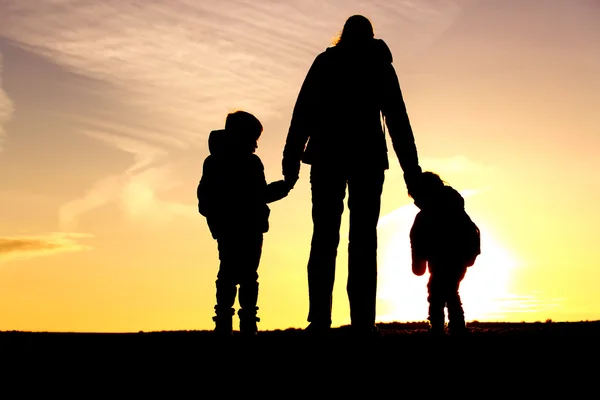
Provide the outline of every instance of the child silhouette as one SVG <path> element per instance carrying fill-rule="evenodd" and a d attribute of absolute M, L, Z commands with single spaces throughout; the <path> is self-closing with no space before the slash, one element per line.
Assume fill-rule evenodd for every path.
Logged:
<path fill-rule="evenodd" d="M 459 293 L 459 287 L 468 267 L 473 265 L 480 252 L 480 231 L 465 211 L 463 198 L 455 189 L 446 185 L 437 174 L 430 172 L 422 172 L 417 191 L 414 196 L 415 205 L 420 208 L 410 232 L 413 273 L 418 276 L 423 275 L 428 267 L 430 274 L 430 278 L 427 286 L 428 292 L 430 330 L 432 334 L 443 334 L 445 322 L 444 307 L 448 309 L 448 327 L 451 334 L 458 335 L 467 333 L 463 309 Z"/>
<path fill-rule="evenodd" d="M 218 244 L 220 264 L 216 282 L 215 332 L 227 335 L 232 334 L 232 318 L 235 312 L 233 308 L 239 283 L 239 303 L 240 333 L 255 335 L 257 331 L 258 268 L 262 252 L 263 234 L 269 230 L 268 221 L 270 210 L 267 204 L 285 198 L 291 188 L 282 180 L 267 185 L 262 162 L 255 152 L 258 140 L 263 130 L 262 123 L 253 115 L 242 110 L 227 115 L 225 129 L 211 132 L 208 140 L 210 154 L 204 161 L 203 172 L 197 191 L 199 213 L 206 217 L 211 234 Z"/>

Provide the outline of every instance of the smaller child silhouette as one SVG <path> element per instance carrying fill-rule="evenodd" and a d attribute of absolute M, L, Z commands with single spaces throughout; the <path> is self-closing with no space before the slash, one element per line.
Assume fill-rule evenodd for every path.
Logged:
<path fill-rule="evenodd" d="M 255 152 L 258 140 L 263 130 L 262 123 L 253 115 L 242 110 L 227 115 L 225 129 L 211 132 L 208 140 L 210 155 L 204 160 L 202 176 L 197 189 L 199 213 L 205 217 L 213 238 L 217 240 L 220 264 L 216 282 L 215 332 L 228 335 L 232 334 L 232 318 L 235 312 L 233 308 L 239 283 L 239 304 L 240 332 L 252 335 L 257 333 L 258 268 L 262 252 L 263 234 L 269 230 L 268 221 L 270 210 L 267 204 L 285 198 L 291 188 L 282 180 L 267 185 L 262 162 Z"/>
<path fill-rule="evenodd" d="M 428 285 L 429 319 L 432 334 L 443 334 L 445 322 L 444 307 L 448 309 L 448 327 L 451 334 L 463 334 L 467 333 L 463 309 L 459 293 L 459 287 L 468 267 L 473 265 L 480 252 L 480 231 L 465 211 L 463 198 L 456 190 L 449 186 L 436 174 L 431 172 L 423 172 L 418 185 L 418 190 L 414 197 L 415 204 L 420 210 L 416 217 L 410 232 L 413 273 L 418 276 L 423 275 L 428 267 L 430 274 Z"/>

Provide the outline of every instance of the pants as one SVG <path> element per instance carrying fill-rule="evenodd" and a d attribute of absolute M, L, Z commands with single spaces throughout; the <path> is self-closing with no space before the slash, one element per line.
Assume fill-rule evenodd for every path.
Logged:
<path fill-rule="evenodd" d="M 256 315 L 258 291 L 258 276 L 257 271 L 260 261 L 262 251 L 263 233 L 251 233 L 243 234 L 237 233 L 219 237 L 218 246 L 220 265 L 216 283 L 216 294 L 217 304 L 215 308 L 217 314 L 231 315 L 238 284 L 240 285 L 239 296 L 240 314 Z"/>
<path fill-rule="evenodd" d="M 308 321 L 320 324 L 331 325 L 332 293 L 334 284 L 337 250 L 340 238 L 340 227 L 346 189 L 348 185 L 348 206 L 350 214 L 350 226 L 348 252 L 348 275 L 347 290 L 350 306 L 351 320 L 352 326 L 373 326 L 375 322 L 377 275 L 377 227 L 380 211 L 380 203 L 384 179 L 384 169 L 343 171 L 332 168 L 319 168 L 312 166 L 311 175 L 313 233 L 308 268 L 309 299 L 310 303 Z"/>
<path fill-rule="evenodd" d="M 429 319 L 432 325 L 438 327 L 444 325 L 445 318 L 444 313 L 444 308 L 447 307 L 448 311 L 449 329 L 455 327 L 459 329 L 464 328 L 464 314 L 459 293 L 459 289 L 460 283 L 465 276 L 467 268 L 459 263 L 445 262 L 429 262 L 430 278 L 428 284 Z"/>

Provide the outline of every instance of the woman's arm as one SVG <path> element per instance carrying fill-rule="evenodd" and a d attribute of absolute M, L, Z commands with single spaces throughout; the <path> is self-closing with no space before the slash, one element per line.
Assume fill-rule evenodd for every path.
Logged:
<path fill-rule="evenodd" d="M 282 171 L 285 178 L 292 186 L 298 178 L 302 156 L 311 133 L 315 116 L 315 109 L 318 105 L 323 54 L 320 54 L 314 61 L 304 81 L 295 104 L 290 125 L 283 152 Z"/>
<path fill-rule="evenodd" d="M 414 136 L 397 76 L 394 67 L 390 64 L 386 64 L 384 68 L 384 93 L 382 105 L 382 110 L 389 132 L 393 147 L 402 168 L 409 194 L 413 195 L 421 172 Z"/>

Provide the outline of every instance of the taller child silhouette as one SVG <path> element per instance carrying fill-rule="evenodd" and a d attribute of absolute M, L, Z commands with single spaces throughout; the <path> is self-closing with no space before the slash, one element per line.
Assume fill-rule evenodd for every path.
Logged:
<path fill-rule="evenodd" d="M 240 333 L 255 335 L 257 331 L 258 269 L 262 252 L 263 234 L 268 231 L 270 210 L 267 204 L 284 198 L 289 191 L 287 184 L 281 180 L 267 184 L 261 160 L 255 153 L 263 128 L 259 120 L 252 114 L 242 111 L 238 111 L 227 115 L 225 130 L 211 131 L 209 138 L 209 149 L 211 154 L 204 160 L 202 177 L 197 189 L 199 213 L 206 217 L 213 238 L 217 240 L 220 263 L 216 284 L 215 329 L 217 333 L 228 335 L 232 334 L 232 319 L 238 283 L 239 285 L 239 303 Z"/>
<path fill-rule="evenodd" d="M 349 253 L 347 290 L 350 304 L 351 324 L 354 331 L 369 334 L 375 331 L 377 272 L 377 228 L 385 170 L 389 168 L 386 140 L 380 117 L 382 113 L 388 126 L 393 148 L 400 162 L 409 193 L 414 190 L 414 184 L 421 173 L 414 138 L 395 70 L 392 65 L 392 55 L 387 45 L 380 39 L 375 39 L 371 22 L 362 15 L 354 15 L 346 21 L 339 42 L 316 57 L 305 79 L 296 102 L 283 154 L 282 168 L 285 179 L 292 188 L 298 179 L 301 162 L 311 165 L 310 176 L 312 199 L 313 234 L 308 265 L 309 301 L 308 330 L 315 332 L 327 331 L 331 325 L 332 294 L 343 204 L 347 185 L 349 194 L 348 205 L 350 212 Z"/>

